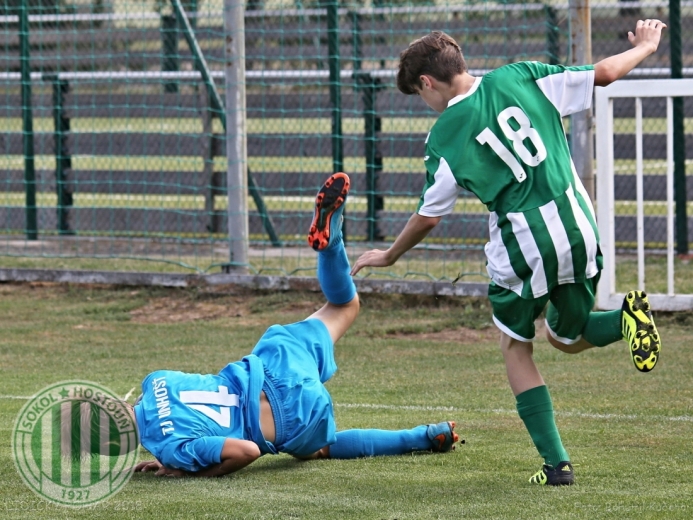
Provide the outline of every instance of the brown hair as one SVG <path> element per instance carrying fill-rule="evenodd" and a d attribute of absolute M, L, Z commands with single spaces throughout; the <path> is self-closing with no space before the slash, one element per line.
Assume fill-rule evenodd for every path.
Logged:
<path fill-rule="evenodd" d="M 433 31 L 427 35 L 412 42 L 400 55 L 399 71 L 397 77 L 397 88 L 406 95 L 416 94 L 421 87 L 420 76 L 425 74 L 445 83 L 451 83 L 454 76 L 466 71 L 467 67 L 460 47 L 454 39 L 442 31 Z"/>
<path fill-rule="evenodd" d="M 67 421 L 63 419 L 62 413 L 58 413 L 53 416 L 53 420 L 60 431 L 61 454 L 69 453 L 70 460 L 85 460 L 93 456 L 106 455 L 114 456 L 121 452 L 120 436 L 116 439 L 110 437 L 101 445 L 101 423 L 99 415 L 99 408 L 86 401 L 73 401 L 68 404 L 74 408 Z M 117 399 L 108 399 L 108 422 L 128 421 L 135 421 L 133 406 L 126 401 Z M 87 450 L 83 450 L 80 440 L 84 432 L 88 432 L 89 439 L 99 439 L 98 443 L 90 442 Z M 133 444 L 128 442 L 127 446 L 131 452 L 137 448 L 137 442 Z M 72 421 L 72 413 L 78 413 L 78 421 Z M 79 451 L 73 451 L 71 447 L 79 445 Z"/>

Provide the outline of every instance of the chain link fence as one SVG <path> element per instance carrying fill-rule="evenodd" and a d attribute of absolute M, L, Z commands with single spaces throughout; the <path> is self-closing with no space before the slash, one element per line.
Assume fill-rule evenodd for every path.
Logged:
<path fill-rule="evenodd" d="M 0 117 L 3 122 L 0 164 L 0 262 L 6 266 L 151 271 L 218 272 L 229 260 L 226 184 L 226 136 L 180 20 L 170 2 L 32 0 L 23 11 L 21 0 L 3 3 L 0 33 L 4 50 L 0 59 Z M 568 4 L 438 0 L 414 3 L 399 1 L 338 2 L 335 29 L 330 32 L 326 2 L 256 1 L 245 3 L 245 26 L 250 253 L 247 267 L 251 273 L 291 275 L 313 271 L 316 257 L 304 241 L 315 192 L 328 173 L 341 168 L 353 177 L 353 190 L 346 216 L 346 234 L 350 254 L 387 244 L 397 236 L 417 204 L 424 179 L 422 163 L 425 136 L 436 117 L 418 97 L 401 95 L 393 84 L 399 53 L 410 41 L 434 29 L 445 30 L 460 42 L 473 75 L 520 59 L 570 64 L 572 44 Z M 487 239 L 486 209 L 471 196 L 463 196 L 452 215 L 448 215 L 423 246 L 377 276 L 434 280 L 485 280 L 483 245 Z M 627 35 L 638 19 L 656 16 L 669 23 L 668 3 L 611 2 L 591 5 L 592 49 L 594 61 L 630 48 Z M 632 246 L 635 146 L 632 102 L 615 104 L 617 240 L 624 249 Z M 666 153 L 663 104 L 655 100 L 644 104 L 645 187 L 651 248 L 658 247 Z M 188 0 L 182 3 L 213 79 L 223 93 L 225 38 L 222 1 Z M 693 2 L 681 2 L 682 75 L 693 75 Z M 671 77 L 669 31 L 658 50 L 629 77 Z M 691 105 L 683 106 L 685 139 L 691 138 Z M 330 82 L 330 64 L 338 62 L 339 81 Z M 683 165 L 689 167 L 693 147 L 687 146 Z"/>

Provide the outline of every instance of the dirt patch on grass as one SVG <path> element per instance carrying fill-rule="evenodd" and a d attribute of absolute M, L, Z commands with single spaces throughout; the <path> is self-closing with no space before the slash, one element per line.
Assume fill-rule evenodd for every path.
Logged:
<path fill-rule="evenodd" d="M 27 283 L 17 282 L 4 282 L 0 284 L 0 296 L 7 295 L 7 296 L 19 293 L 24 295 L 29 294 L 34 294 L 42 298 L 56 298 L 65 292 L 65 285 L 63 285 L 51 282 L 31 282 Z"/>
<path fill-rule="evenodd" d="M 226 300 L 222 302 L 206 301 L 198 301 L 185 298 L 167 297 L 153 299 L 146 305 L 130 312 L 131 320 L 136 323 L 178 323 L 203 320 L 208 321 L 223 318 L 236 318 L 245 316 L 249 313 L 246 302 L 240 301 L 232 301 Z"/>
<path fill-rule="evenodd" d="M 249 323 L 253 321 L 253 317 L 263 320 L 262 316 L 270 312 L 278 315 L 277 320 L 282 321 L 280 316 L 285 314 L 295 321 L 296 314 L 306 317 L 313 313 L 322 305 L 309 295 L 298 293 L 264 293 L 248 291 L 242 291 L 232 295 L 208 291 L 194 294 L 189 291 L 182 291 L 173 294 L 159 295 L 149 299 L 145 305 L 130 312 L 131 320 L 136 323 L 180 323 L 196 321 L 208 321 L 220 319 L 243 319 Z"/>
<path fill-rule="evenodd" d="M 434 332 L 413 333 L 399 332 L 389 333 L 388 336 L 420 340 L 428 342 L 434 341 L 445 342 L 455 342 L 461 344 L 494 343 L 499 341 L 500 333 L 498 329 L 494 326 L 490 326 L 477 329 L 465 327 L 450 328 Z M 535 321 L 536 338 L 544 338 L 545 334 L 545 323 L 543 319 L 539 319 Z"/>

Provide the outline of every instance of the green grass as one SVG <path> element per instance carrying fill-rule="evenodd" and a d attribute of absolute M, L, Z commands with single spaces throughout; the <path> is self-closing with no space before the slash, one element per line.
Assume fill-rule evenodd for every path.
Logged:
<path fill-rule="evenodd" d="M 211 255 L 197 257 L 193 256 L 172 255 L 168 256 L 158 255 L 151 255 L 150 259 L 119 257 L 115 256 L 111 258 L 67 257 L 52 256 L 46 253 L 46 256 L 35 256 L 29 257 L 19 256 L 1 257 L 0 264 L 3 268 L 30 269 L 49 269 L 99 271 L 147 272 L 162 273 L 176 273 L 191 274 L 197 272 L 220 272 L 220 267 L 215 268 L 209 265 L 216 261 L 220 265 L 228 262 L 228 255 L 216 258 Z"/>
<path fill-rule="evenodd" d="M 598 518 L 690 518 L 693 507 L 693 449 L 690 444 L 693 400 L 693 356 L 690 349 L 691 314 L 657 315 L 665 347 L 660 365 L 650 375 L 635 372 L 623 344 L 574 356 L 558 353 L 543 340 L 536 344 L 535 357 L 552 392 L 562 437 L 577 467 L 577 486 L 553 490 L 529 486 L 527 479 L 541 463 L 516 413 L 491 324 L 486 300 L 363 295 L 362 316 L 335 349 L 340 369 L 329 384 L 339 428 L 402 428 L 445 419 L 455 420 L 467 443 L 448 455 L 425 454 L 346 461 L 298 462 L 287 456 L 265 457 L 235 475 L 216 480 L 175 480 L 137 474 L 115 498 L 87 510 L 68 510 L 42 502 L 21 481 L 14 468 L 9 441 L 14 419 L 25 400 L 8 397 L 32 395 L 50 383 L 75 378 L 93 380 L 123 395 L 153 369 L 167 368 L 211 373 L 248 352 L 269 324 L 300 320 L 322 303 L 318 294 L 182 291 L 178 290 L 3 284 L 0 289 L 3 340 L 0 346 L 0 518 L 314 518 L 318 519 L 539 518 L 593 519 Z"/>

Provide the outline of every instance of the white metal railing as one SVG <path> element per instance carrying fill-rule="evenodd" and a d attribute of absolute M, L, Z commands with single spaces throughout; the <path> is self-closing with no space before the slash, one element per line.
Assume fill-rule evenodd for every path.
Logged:
<path fill-rule="evenodd" d="M 597 304 L 600 309 L 619 309 L 625 294 L 616 292 L 615 219 L 613 98 L 633 98 L 635 103 L 636 145 L 636 208 L 638 283 L 640 289 L 645 287 L 643 176 L 643 147 L 642 98 L 649 97 L 667 98 L 666 221 L 667 292 L 663 294 L 647 293 L 653 308 L 660 310 L 680 310 L 693 308 L 693 294 L 676 294 L 674 284 L 674 224 L 673 97 L 693 97 L 693 79 L 668 79 L 664 80 L 645 80 L 619 81 L 607 87 L 595 89 L 596 146 L 597 171 L 597 218 L 604 260 L 604 267 L 598 290 Z"/>

